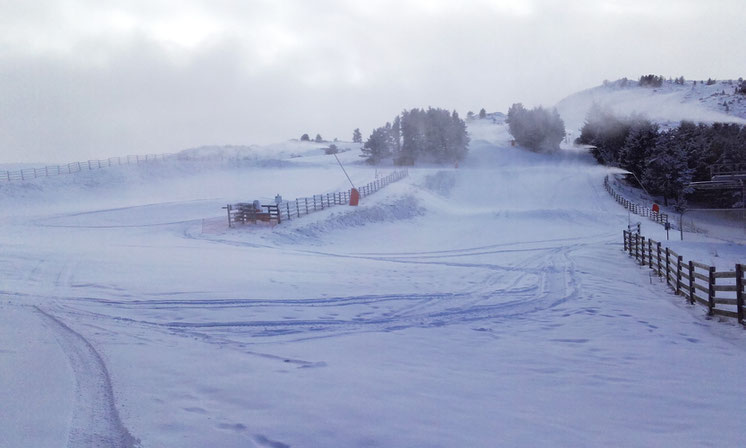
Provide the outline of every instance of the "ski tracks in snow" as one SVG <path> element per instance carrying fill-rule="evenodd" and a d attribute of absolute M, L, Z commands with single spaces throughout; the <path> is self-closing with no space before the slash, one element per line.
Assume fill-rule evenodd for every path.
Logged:
<path fill-rule="evenodd" d="M 100 355 L 86 339 L 55 317 L 39 308 L 34 307 L 42 319 L 54 333 L 60 345 L 68 358 L 74 374 L 76 384 L 75 399 L 67 444 L 67 448 L 133 448 L 139 446 L 139 442 L 127 430 L 122 423 L 115 405 L 112 387 L 108 371 Z"/>

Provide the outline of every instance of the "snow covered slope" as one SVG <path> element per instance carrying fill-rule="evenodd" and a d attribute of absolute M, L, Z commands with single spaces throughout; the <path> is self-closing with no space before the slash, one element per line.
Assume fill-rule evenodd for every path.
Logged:
<path fill-rule="evenodd" d="M 115 446 L 166 447 L 340 447 L 363 446 L 449 447 L 536 446 L 573 447 L 618 446 L 740 446 L 746 433 L 736 417 L 746 411 L 739 391 L 746 389 L 746 335 L 732 322 L 710 321 L 629 260 L 620 248 L 627 214 L 602 188 L 605 170 L 580 152 L 540 155 L 511 147 L 505 127 L 483 120 L 471 124 L 472 150 L 460 168 L 411 168 L 409 177 L 363 200 L 359 207 L 335 207 L 282 225 L 203 233 L 202 218 L 222 216 L 220 206 L 230 201 L 278 194 L 288 197 L 341 189 L 346 181 L 330 155 L 307 156 L 281 165 L 178 163 L 95 171 L 84 175 L 0 188 L 0 202 L 9 213 L 0 218 L 0 373 L 13 382 L 0 381 L 0 446 L 63 446 L 73 446 L 105 424 L 112 429 Z M 353 162 L 358 154 L 341 154 L 355 183 L 375 178 L 377 169 Z M 643 221 L 643 233 L 657 225 Z"/>
<path fill-rule="evenodd" d="M 642 87 L 635 80 L 624 83 L 617 81 L 582 91 L 563 99 L 556 106 L 571 136 L 577 136 L 584 122 L 588 111 L 593 103 L 609 107 L 620 115 L 639 113 L 645 114 L 650 119 L 665 125 L 676 124 L 682 120 L 698 122 L 727 122 L 746 123 L 746 96 L 734 93 L 738 83 L 734 81 L 718 81 L 710 86 L 699 80 L 695 86 L 691 80 L 682 85 L 665 80 L 660 88 Z M 727 112 L 724 103 L 728 104 Z"/>

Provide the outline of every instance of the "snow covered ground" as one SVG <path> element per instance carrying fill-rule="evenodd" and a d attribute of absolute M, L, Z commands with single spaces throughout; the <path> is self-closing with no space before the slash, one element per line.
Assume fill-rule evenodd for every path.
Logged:
<path fill-rule="evenodd" d="M 746 333 L 732 321 L 707 320 L 704 308 L 689 306 L 626 257 L 620 241 L 629 216 L 602 188 L 606 171 L 580 152 L 538 155 L 511 147 L 505 127 L 482 120 L 471 124 L 472 150 L 459 169 L 431 167 L 410 169 L 410 176 L 363 200 L 359 208 L 337 207 L 277 226 L 202 232 L 204 219 L 221 217 L 224 203 L 280 195 L 289 198 L 344 189 L 347 182 L 331 156 L 313 155 L 271 163 L 234 166 L 222 163 L 167 162 L 117 168 L 0 187 L 0 268 L 0 447 L 110 446 L 177 447 L 316 447 L 387 446 L 432 447 L 555 446 L 739 446 L 745 441 Z M 355 183 L 372 181 L 376 169 L 356 163 L 357 150 L 341 154 Z M 643 219 L 643 234 L 660 227 Z"/>
<path fill-rule="evenodd" d="M 635 113 L 643 114 L 665 128 L 678 126 L 679 122 L 683 120 L 708 123 L 717 122 L 732 122 L 740 124 L 746 124 L 746 96 L 734 93 L 739 82 L 724 79 L 708 86 L 704 81 L 697 81 L 696 85 L 690 80 L 681 85 L 666 80 L 660 88 L 640 87 L 636 81 L 630 81 L 623 88 L 619 81 L 585 90 L 569 96 L 561 101 L 556 106 L 563 119 L 572 139 L 579 137 L 579 130 L 583 126 L 588 111 L 594 103 L 611 108 L 615 113 L 623 116 Z M 728 104 L 727 110 L 724 103 Z"/>

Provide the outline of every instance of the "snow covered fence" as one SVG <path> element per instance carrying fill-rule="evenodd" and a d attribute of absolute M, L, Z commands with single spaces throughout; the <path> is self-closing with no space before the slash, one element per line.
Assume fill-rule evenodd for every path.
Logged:
<path fill-rule="evenodd" d="M 609 176 L 607 175 L 604 180 L 604 185 L 607 191 L 617 202 L 633 213 L 649 218 L 655 222 L 665 226 L 668 222 L 668 214 L 652 211 L 652 209 L 635 203 L 630 201 L 614 190 L 609 180 Z"/>
<path fill-rule="evenodd" d="M 296 219 L 308 214 L 336 206 L 349 204 L 350 200 L 351 190 L 346 191 L 314 195 L 307 197 L 297 198 L 293 201 L 282 201 L 276 204 L 260 205 L 256 212 L 251 211 L 248 203 L 229 204 L 222 208 L 227 210 L 229 228 L 236 224 L 261 221 L 280 223 L 284 220 Z M 408 176 L 408 169 L 395 171 L 387 176 L 375 180 L 359 188 L 360 198 L 367 197 L 390 184 Z M 259 210 L 265 208 L 266 212 Z"/>
<path fill-rule="evenodd" d="M 39 168 L 29 168 L 17 170 L 12 170 L 0 171 L 0 182 L 26 181 L 31 179 L 69 174 L 119 165 L 139 164 L 153 162 L 159 160 L 164 160 L 176 157 L 174 154 L 148 154 L 144 155 L 128 155 L 124 157 L 116 157 L 100 160 L 89 160 L 85 162 L 74 162 L 63 165 L 50 165 Z"/>
<path fill-rule="evenodd" d="M 698 303 L 708 307 L 708 314 L 736 318 L 740 324 L 744 324 L 744 281 L 743 277 L 744 265 L 736 263 L 734 271 L 717 271 L 715 267 L 692 261 L 685 262 L 682 257 L 667 247 L 663 247 L 661 243 L 624 229 L 624 250 L 642 266 L 647 266 L 660 277 L 664 277 L 667 283 L 674 291 L 676 295 L 682 295 L 692 304 Z"/>

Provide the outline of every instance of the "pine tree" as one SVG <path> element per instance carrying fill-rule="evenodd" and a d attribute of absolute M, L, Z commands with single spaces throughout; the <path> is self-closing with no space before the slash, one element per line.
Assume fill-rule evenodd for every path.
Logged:
<path fill-rule="evenodd" d="M 300 139 L 301 142 L 306 142 L 310 141 L 310 138 L 308 134 L 303 134 Z"/>
<path fill-rule="evenodd" d="M 479 118 L 482 119 L 486 118 L 486 112 L 484 108 L 482 108 L 479 113 Z"/>
<path fill-rule="evenodd" d="M 394 154 L 398 154 L 401 150 L 401 120 L 398 114 L 393 120 L 393 124 L 391 130 L 391 138 L 393 141 L 393 146 L 392 146 Z"/>
<path fill-rule="evenodd" d="M 352 141 L 355 143 L 362 143 L 362 136 L 361 132 L 359 128 L 356 128 L 353 132 L 353 133 Z"/>
<path fill-rule="evenodd" d="M 317 134 L 314 140 L 317 143 L 322 143 L 323 141 L 323 140 L 320 134 Z"/>
<path fill-rule="evenodd" d="M 376 164 L 385 158 L 391 156 L 390 139 L 389 131 L 384 127 L 379 127 L 374 130 L 368 139 L 364 144 L 361 150 L 362 154 L 361 157 L 365 158 L 367 163 L 372 164 Z"/>
<path fill-rule="evenodd" d="M 509 131 L 513 136 L 518 144 L 535 151 L 554 151 L 559 149 L 559 145 L 564 137 L 565 133 L 564 123 L 556 109 L 550 111 L 540 107 L 528 111 L 520 102 L 512 105 L 508 112 L 508 116 L 507 121 L 509 125 Z"/>
<path fill-rule="evenodd" d="M 687 164 L 688 155 L 685 147 L 679 144 L 675 130 L 659 134 L 655 144 L 655 150 L 653 156 L 648 158 L 641 178 L 646 187 L 653 193 L 664 195 L 664 205 L 668 205 L 668 199 L 674 199 L 677 205 L 682 205 L 686 194 L 692 191 L 688 184 L 692 181 L 693 170 Z"/>
<path fill-rule="evenodd" d="M 619 158 L 621 167 L 635 174 L 639 180 L 642 176 L 648 156 L 654 150 L 659 129 L 658 125 L 648 120 L 641 117 L 633 117 L 629 132 L 621 149 Z"/>

